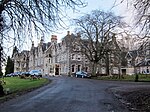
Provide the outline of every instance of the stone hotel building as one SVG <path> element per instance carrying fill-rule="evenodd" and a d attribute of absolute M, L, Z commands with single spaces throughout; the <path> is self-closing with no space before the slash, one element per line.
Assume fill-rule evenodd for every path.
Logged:
<path fill-rule="evenodd" d="M 59 75 L 70 75 L 78 71 L 83 70 L 89 73 L 91 73 L 91 65 L 92 65 L 89 61 L 85 56 L 85 55 L 78 51 L 80 50 L 77 49 L 80 49 L 78 45 L 76 48 L 73 47 L 75 42 L 80 38 L 79 35 L 70 34 L 69 30 L 66 35 L 59 44 L 57 41 L 57 37 L 56 35 L 52 35 L 51 37 L 51 41 L 47 43 L 45 43 L 42 37 L 37 47 L 34 46 L 34 42 L 32 42 L 32 46 L 30 50 L 31 51 L 23 51 L 20 53 L 16 52 L 13 56 L 14 62 L 14 72 L 20 71 L 23 72 L 33 70 L 39 70 L 41 71 L 43 75 L 48 75 L 52 76 Z M 115 36 L 110 43 L 111 48 L 112 52 L 107 56 L 107 60 L 105 59 L 100 60 L 99 65 L 99 67 L 97 69 L 100 75 L 101 74 L 106 74 L 106 62 L 109 58 L 109 75 L 114 74 L 120 74 L 121 70 L 120 65 L 121 67 L 120 56 L 120 49 L 116 41 Z"/>

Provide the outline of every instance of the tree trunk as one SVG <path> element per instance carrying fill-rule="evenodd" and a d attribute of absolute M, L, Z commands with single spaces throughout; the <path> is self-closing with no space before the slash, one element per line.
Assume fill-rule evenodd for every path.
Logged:
<path fill-rule="evenodd" d="M 2 37 L 1 33 L 2 35 L 3 23 L 2 10 L 0 7 L 0 44 L 1 42 L 0 47 L 0 77 L 2 74 L 2 50 L 3 52 L 2 43 Z"/>
<path fill-rule="evenodd" d="M 0 76 L 4 75 L 2 73 L 2 47 L 0 43 Z"/>
<path fill-rule="evenodd" d="M 106 56 L 106 75 L 110 75 L 109 70 L 109 55 L 107 51 Z"/>
<path fill-rule="evenodd" d="M 93 62 L 92 71 L 92 76 L 95 77 L 96 77 L 97 64 L 96 62 Z"/>

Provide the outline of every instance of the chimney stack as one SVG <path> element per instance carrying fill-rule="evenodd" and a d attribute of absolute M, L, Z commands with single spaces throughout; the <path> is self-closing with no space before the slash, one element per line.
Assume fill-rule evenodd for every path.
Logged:
<path fill-rule="evenodd" d="M 51 42 L 56 43 L 57 43 L 57 36 L 55 35 L 51 35 Z"/>
<path fill-rule="evenodd" d="M 70 31 L 67 31 L 67 35 L 70 35 Z"/>

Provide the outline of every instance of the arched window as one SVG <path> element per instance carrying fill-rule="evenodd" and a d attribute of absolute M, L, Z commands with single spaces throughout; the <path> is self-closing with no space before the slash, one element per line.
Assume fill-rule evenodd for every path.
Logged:
<path fill-rule="evenodd" d="M 81 65 L 77 65 L 77 71 L 81 71 Z"/>

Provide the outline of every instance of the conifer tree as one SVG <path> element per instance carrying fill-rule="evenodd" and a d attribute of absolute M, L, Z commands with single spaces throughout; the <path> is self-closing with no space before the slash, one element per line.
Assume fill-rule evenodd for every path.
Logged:
<path fill-rule="evenodd" d="M 12 59 L 11 60 L 10 56 L 8 56 L 7 62 L 5 70 L 5 75 L 8 74 L 15 72 L 14 71 L 14 63 Z"/>

